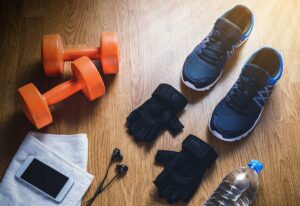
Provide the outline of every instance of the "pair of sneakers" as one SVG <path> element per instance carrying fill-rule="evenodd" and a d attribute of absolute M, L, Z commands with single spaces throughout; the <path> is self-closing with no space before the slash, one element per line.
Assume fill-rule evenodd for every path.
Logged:
<path fill-rule="evenodd" d="M 259 119 L 263 111 L 265 105 L 276 83 L 281 77 L 283 69 L 283 62 L 280 53 L 274 49 L 269 47 L 263 47 L 255 52 L 245 63 L 238 79 L 224 98 L 218 104 L 214 110 L 211 118 L 209 122 L 209 128 L 213 135 L 222 140 L 231 142 L 241 139 L 249 134 L 253 130 Z M 184 64 L 182 74 L 182 82 L 188 87 L 197 91 L 204 91 L 209 89 L 216 84 L 222 73 L 226 63 L 235 49 L 248 39 L 252 30 L 254 23 L 254 18 L 252 13 L 246 6 L 238 5 L 228 11 L 217 20 L 212 30 L 187 58 Z"/>

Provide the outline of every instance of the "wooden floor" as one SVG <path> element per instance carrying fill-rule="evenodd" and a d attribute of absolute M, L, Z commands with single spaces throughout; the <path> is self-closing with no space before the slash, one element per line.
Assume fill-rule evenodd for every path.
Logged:
<path fill-rule="evenodd" d="M 180 84 L 180 74 L 184 60 L 194 47 L 211 29 L 216 19 L 224 12 L 240 2 L 236 0 L 84 0 L 53 0 L 49 1 L 37 0 L 29 0 L 17 1 L 1 1 L 0 16 L 0 71 L 0 175 L 2 176 L 26 133 L 32 130 L 37 131 L 26 119 L 20 110 L 16 92 L 17 88 L 32 81 L 43 92 L 64 80 L 47 78 L 43 75 L 40 52 L 42 35 L 49 33 L 60 33 L 67 47 L 77 46 L 81 47 L 98 45 L 100 31 L 118 31 L 121 48 L 121 67 L 118 76 L 103 76 L 107 89 L 107 95 L 96 101 L 90 102 L 81 94 L 76 94 L 67 100 L 52 107 L 54 123 L 39 131 L 60 134 L 87 133 L 89 140 L 89 158 L 88 171 L 96 177 L 84 199 L 88 199 L 96 187 L 97 183 L 103 175 L 113 148 L 119 147 L 125 156 L 124 162 L 130 167 L 126 177 L 116 182 L 96 200 L 95 205 L 123 206 L 165 205 L 166 201 L 157 199 L 155 186 L 152 182 L 162 169 L 153 163 L 157 149 L 180 150 L 183 139 L 191 133 L 206 141 L 214 147 L 219 154 L 219 158 L 203 179 L 201 186 L 189 205 L 201 205 L 213 191 L 225 175 L 232 170 L 244 165 L 253 158 L 261 159 L 265 167 L 260 176 L 261 185 L 254 206 L 300 206 L 300 128 L 300 31 L 299 27 L 300 13 L 300 0 L 275 0 L 269 1 L 253 0 L 241 1 L 252 10 L 255 16 L 255 26 L 249 40 L 234 53 L 217 85 L 211 91 L 202 93 L 193 92 Z M 237 78 L 244 60 L 257 49 L 266 45 L 275 47 L 282 53 L 284 60 L 284 75 L 277 85 L 254 132 L 248 138 L 236 143 L 225 143 L 211 136 L 207 128 L 208 119 L 217 103 L 221 100 Z M 185 125 L 184 132 L 173 138 L 169 132 L 165 132 L 151 145 L 137 145 L 127 133 L 124 125 L 127 115 L 150 96 L 153 90 L 162 82 L 168 83 L 180 90 L 190 101 L 180 119 Z M 70 75 L 69 64 L 67 71 L 64 79 L 68 79 Z"/>

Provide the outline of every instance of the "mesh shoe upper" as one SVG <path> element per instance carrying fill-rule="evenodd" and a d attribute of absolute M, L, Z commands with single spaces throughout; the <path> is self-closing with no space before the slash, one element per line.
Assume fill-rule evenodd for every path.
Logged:
<path fill-rule="evenodd" d="M 214 26 L 212 30 L 206 38 L 198 45 L 186 59 L 183 68 L 182 75 L 183 81 L 187 82 L 197 89 L 200 89 L 208 86 L 214 83 L 218 78 L 221 74 L 227 60 L 235 48 L 240 42 L 243 37 L 243 32 L 241 28 L 237 25 L 228 19 L 226 17 L 233 12 L 235 12 L 235 8 L 226 13 L 216 21 Z M 245 21 L 251 21 L 252 19 L 250 17 Z"/>
<path fill-rule="evenodd" d="M 270 48 L 264 48 L 253 54 L 244 66 L 239 78 L 224 98 L 219 103 L 214 110 L 210 122 L 209 126 L 214 135 L 224 140 L 233 141 L 240 139 L 249 133 L 253 129 L 259 118 L 263 110 L 263 108 L 272 92 L 274 85 L 279 79 L 282 73 L 282 60 L 280 54 L 276 51 Z M 272 57 L 272 59 L 263 57 Z"/>
<path fill-rule="evenodd" d="M 246 65 L 243 70 L 238 80 L 228 93 L 224 99 L 217 105 L 213 113 L 210 124 L 211 129 L 218 131 L 225 138 L 229 138 L 238 136 L 248 131 L 253 125 L 263 109 L 255 102 L 255 98 L 258 94 L 259 96 L 258 92 L 268 86 L 269 74 L 264 70 L 255 65 Z"/>

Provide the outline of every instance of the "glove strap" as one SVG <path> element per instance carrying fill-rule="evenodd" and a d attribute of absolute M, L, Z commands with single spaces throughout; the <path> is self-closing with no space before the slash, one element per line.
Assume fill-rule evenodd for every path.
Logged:
<path fill-rule="evenodd" d="M 186 105 L 187 103 L 187 99 L 178 91 L 170 85 L 166 84 L 160 84 L 155 90 L 152 95 L 154 98 L 162 102 L 167 108 L 171 108 L 172 111 L 176 113 L 182 111 Z"/>
<path fill-rule="evenodd" d="M 158 150 L 155 157 L 155 161 L 160 164 L 165 164 L 174 159 L 179 153 L 180 152 L 165 150 Z"/>
<path fill-rule="evenodd" d="M 169 118 L 168 123 L 168 128 L 173 135 L 177 135 L 180 131 L 181 132 L 184 127 L 184 126 L 175 115 L 173 115 Z"/>
<path fill-rule="evenodd" d="M 199 159 L 203 165 L 207 168 L 209 168 L 214 162 L 217 159 L 218 155 L 214 149 L 208 144 L 200 139 L 193 135 L 189 135 L 183 142 L 182 145 L 183 150 L 194 156 Z"/>

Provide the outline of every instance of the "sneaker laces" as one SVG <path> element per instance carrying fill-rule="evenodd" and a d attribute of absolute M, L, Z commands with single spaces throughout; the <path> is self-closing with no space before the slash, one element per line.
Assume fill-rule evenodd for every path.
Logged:
<path fill-rule="evenodd" d="M 231 89 L 225 100 L 231 107 L 241 113 L 245 113 L 249 100 L 254 97 L 257 93 L 263 86 L 262 84 L 250 78 L 246 77 L 242 75 L 240 79 L 236 82 L 236 84 L 233 89 Z"/>
<path fill-rule="evenodd" d="M 232 43 L 232 40 L 228 40 L 224 34 L 224 31 L 220 28 L 214 27 L 212 31 L 209 34 L 204 40 L 204 47 L 200 49 L 198 53 L 197 53 L 200 58 L 209 63 L 213 65 L 217 64 L 219 59 L 226 53 Z"/>

